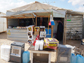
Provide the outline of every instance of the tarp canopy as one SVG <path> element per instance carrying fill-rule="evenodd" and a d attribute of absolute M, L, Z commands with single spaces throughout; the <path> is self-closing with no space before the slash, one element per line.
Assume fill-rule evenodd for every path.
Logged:
<path fill-rule="evenodd" d="M 6 16 L 2 16 L 8 18 L 29 18 L 42 17 L 49 17 L 50 14 L 54 15 L 52 16 L 54 17 L 65 18 L 65 15 L 67 12 L 68 11 L 69 14 L 69 11 L 72 13 L 74 12 L 72 10 L 69 10 L 61 8 L 56 7 L 51 5 L 42 3 L 36 1 L 34 2 L 24 6 L 13 9 L 7 11 Z M 76 13 L 77 13 L 77 12 L 76 11 Z"/>
<path fill-rule="evenodd" d="M 32 18 L 36 17 L 48 17 L 51 13 L 53 16 L 54 17 L 63 17 L 64 19 L 65 15 L 65 9 L 56 7 L 51 5 L 42 3 L 36 1 L 34 2 L 24 6 L 13 9 L 7 11 L 6 15 L 8 15 L 5 17 L 10 17 L 8 16 L 12 17 L 13 16 L 13 17 L 22 18 L 24 18 L 22 17 L 26 18 L 28 17 L 24 17 L 22 14 L 26 14 L 30 13 L 34 15 L 34 17 L 32 15 Z M 16 15 L 19 15 L 19 17 L 17 16 Z M 61 12 L 58 11 L 61 10 Z M 12 15 L 14 15 L 16 16 L 14 16 Z M 63 12 L 62 13 L 62 11 L 63 11 Z"/>
<path fill-rule="evenodd" d="M 25 11 L 29 11 L 32 10 L 30 11 L 35 10 L 47 10 L 52 9 L 56 10 L 59 9 L 63 9 L 63 8 L 59 8 L 51 5 L 42 3 L 35 1 L 35 2 L 27 4 L 27 5 L 13 9 L 7 11 L 12 12 Z M 65 10 L 66 9 L 64 9 L 64 10 Z"/>
<path fill-rule="evenodd" d="M 21 14 L 8 16 L 1 16 L 4 18 L 34 18 L 34 15 L 31 13 L 27 13 L 25 14 Z"/>

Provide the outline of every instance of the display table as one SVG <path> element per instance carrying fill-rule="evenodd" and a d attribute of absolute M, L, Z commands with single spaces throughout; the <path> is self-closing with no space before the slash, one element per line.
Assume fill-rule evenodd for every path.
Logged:
<path fill-rule="evenodd" d="M 31 45 L 28 50 L 29 51 L 31 52 L 31 63 L 51 63 L 51 52 L 56 52 L 56 56 L 55 60 L 57 57 L 57 52 L 56 51 L 58 50 L 51 50 L 47 49 L 40 51 L 39 50 L 37 51 L 35 50 L 33 45 Z"/>

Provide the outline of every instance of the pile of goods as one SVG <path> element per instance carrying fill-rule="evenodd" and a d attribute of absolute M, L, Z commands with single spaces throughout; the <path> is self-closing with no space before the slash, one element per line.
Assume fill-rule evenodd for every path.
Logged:
<path fill-rule="evenodd" d="M 58 47 L 59 41 L 57 39 L 53 38 L 44 38 L 44 48 L 56 49 Z"/>
<path fill-rule="evenodd" d="M 28 38 L 28 42 L 31 46 L 33 44 L 34 47 L 35 45 L 35 50 L 42 50 L 47 48 L 56 50 L 58 46 L 59 42 L 57 39 L 53 38 L 46 38 L 46 35 L 45 26 L 28 26 L 27 28 Z"/>

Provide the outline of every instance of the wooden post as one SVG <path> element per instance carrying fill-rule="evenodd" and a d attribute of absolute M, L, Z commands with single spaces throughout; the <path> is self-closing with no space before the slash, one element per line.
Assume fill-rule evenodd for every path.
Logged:
<path fill-rule="evenodd" d="M 8 27 L 8 18 L 6 18 L 7 22 L 7 29 Z"/>
<path fill-rule="evenodd" d="M 18 19 L 18 27 L 19 25 L 19 17 Z"/>
<path fill-rule="evenodd" d="M 36 18 L 36 27 L 37 25 L 37 16 Z"/>
<path fill-rule="evenodd" d="M 53 24 L 51 27 L 51 38 L 53 38 Z"/>
<path fill-rule="evenodd" d="M 49 15 L 48 20 L 48 34 L 49 32 L 49 24 L 50 18 L 49 20 L 50 16 Z"/>
<path fill-rule="evenodd" d="M 67 21 L 66 23 L 67 18 L 65 14 L 64 23 L 64 28 L 63 39 L 63 45 L 67 44 L 66 43 L 66 25 Z"/>
<path fill-rule="evenodd" d="M 53 38 L 53 27 L 55 26 L 51 25 L 51 38 Z M 53 17 L 53 13 L 52 11 L 52 15 Z"/>

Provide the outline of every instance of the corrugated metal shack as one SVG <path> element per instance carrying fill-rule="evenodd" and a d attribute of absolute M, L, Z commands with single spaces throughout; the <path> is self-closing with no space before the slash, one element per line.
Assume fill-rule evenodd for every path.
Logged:
<path fill-rule="evenodd" d="M 0 17 L 0 33 L 8 31 L 7 30 L 7 25 L 6 18 L 4 18 Z M 0 16 L 6 16 L 6 14 L 1 12 L 0 11 Z"/>
<path fill-rule="evenodd" d="M 22 19 L 26 19 L 24 20 L 29 21 L 32 23 L 30 24 L 31 26 L 33 22 L 35 26 L 36 25 L 39 26 L 40 22 L 39 24 L 40 18 L 43 18 L 43 22 L 45 23 L 47 23 L 45 24 L 43 24 L 47 29 L 51 28 L 49 29 L 53 29 L 53 33 L 51 33 L 51 36 L 54 36 L 55 34 L 54 32 L 58 31 L 57 30 L 57 22 L 55 21 L 59 21 L 60 20 L 63 24 L 63 41 L 62 39 L 63 44 L 66 44 L 66 39 L 73 39 L 73 37 L 75 37 L 77 31 L 78 35 L 79 36 L 81 37 L 77 39 L 81 39 L 82 38 L 83 30 L 82 32 L 83 28 L 83 14 L 82 12 L 78 12 L 74 11 L 61 8 L 60 8 L 53 6 L 52 6 L 48 4 L 38 3 L 40 2 L 35 1 L 35 2 L 24 6 L 20 7 L 10 10 L 8 10 L 6 14 L 8 16 L 2 16 L 6 18 L 7 18 L 7 27 L 11 26 L 10 25 L 14 27 L 20 26 L 19 25 L 19 24 L 21 20 Z M 7 34 L 8 39 L 16 40 L 27 41 L 27 33 L 26 35 L 27 29 L 18 29 L 14 28 L 10 29 L 8 27 L 8 36 Z M 55 22 L 55 25 L 54 28 L 53 28 L 48 25 L 49 22 L 49 19 L 51 14 L 52 14 Z M 29 26 L 27 25 L 29 24 L 25 25 L 25 26 Z M 27 21 L 26 23 L 28 23 Z"/>

